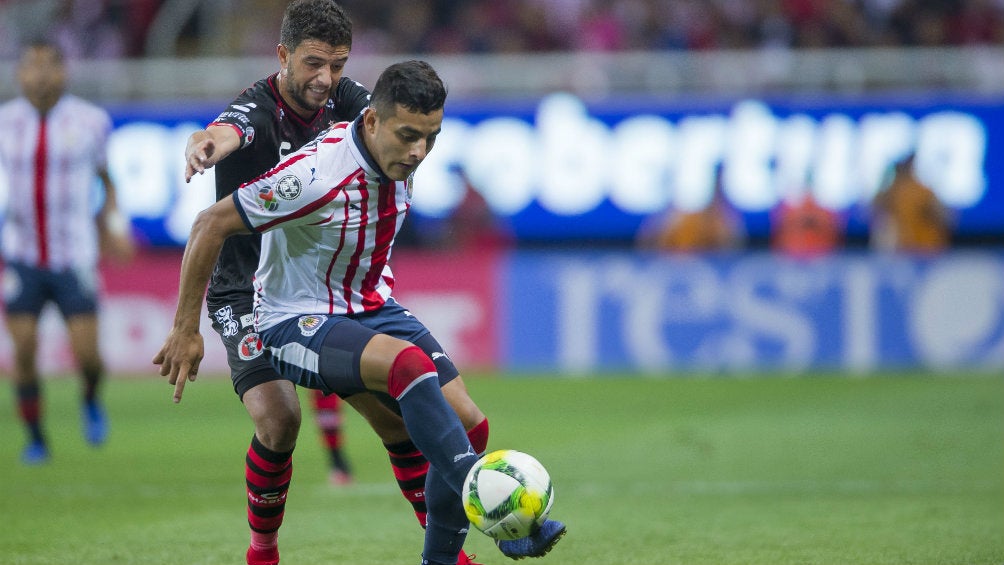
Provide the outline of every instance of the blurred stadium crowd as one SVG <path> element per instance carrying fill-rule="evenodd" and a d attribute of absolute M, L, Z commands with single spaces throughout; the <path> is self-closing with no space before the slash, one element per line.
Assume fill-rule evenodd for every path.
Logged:
<path fill-rule="evenodd" d="M 944 46 L 1004 44 L 1004 0 L 408 0 L 343 0 L 355 24 L 355 53 L 389 54 L 510 53 L 584 50 L 604 51 L 862 47 L 885 46 Z M 154 0 L 0 0 L 0 58 L 14 58 L 21 41 L 41 33 L 54 36 L 72 59 L 128 58 L 158 56 L 253 56 L 274 54 L 276 37 L 273 31 L 286 3 L 278 0 L 215 0 L 211 2 Z"/>

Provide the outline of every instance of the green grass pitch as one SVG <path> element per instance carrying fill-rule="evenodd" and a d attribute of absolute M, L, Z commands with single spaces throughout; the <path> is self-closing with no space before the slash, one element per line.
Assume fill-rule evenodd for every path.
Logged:
<path fill-rule="evenodd" d="M 569 535 L 540 564 L 637 565 L 670 564 L 1004 564 L 1004 377 L 900 374 L 861 378 L 832 375 L 792 378 L 636 378 L 612 376 L 562 379 L 474 376 L 467 379 L 472 394 L 491 418 L 490 448 L 515 448 L 534 454 L 551 471 L 557 495 L 552 515 L 569 523 Z M 141 377 L 111 379 L 105 392 L 113 430 L 108 445 L 96 450 L 84 446 L 79 431 L 76 380 L 63 378 L 46 382 L 46 412 L 54 459 L 45 467 L 27 468 L 17 462 L 23 438 L 8 385 L 0 389 L 1 485 L 0 563 L 7 565 L 241 564 L 247 541 L 242 461 L 251 435 L 250 421 L 224 378 L 206 378 L 188 384 L 182 404 L 171 404 L 172 388 L 152 373 Z M 418 563 L 422 536 L 414 517 L 392 480 L 384 449 L 356 414 L 347 415 L 347 451 L 357 471 L 357 482 L 348 488 L 329 487 L 317 433 L 306 410 L 281 540 L 282 565 Z M 480 532 L 471 532 L 466 547 L 488 565 L 509 563 Z"/>

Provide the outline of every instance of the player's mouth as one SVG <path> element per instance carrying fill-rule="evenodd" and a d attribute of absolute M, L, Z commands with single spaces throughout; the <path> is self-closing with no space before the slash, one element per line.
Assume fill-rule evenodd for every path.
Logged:
<path fill-rule="evenodd" d="M 307 95 L 313 98 L 321 99 L 321 98 L 325 99 L 329 97 L 330 93 L 330 87 L 312 86 L 308 86 L 305 90 Z"/>

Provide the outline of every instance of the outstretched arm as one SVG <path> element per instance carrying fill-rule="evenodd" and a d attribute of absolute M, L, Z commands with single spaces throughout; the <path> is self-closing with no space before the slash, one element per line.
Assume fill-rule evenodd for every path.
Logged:
<path fill-rule="evenodd" d="M 175 385 L 174 402 L 180 402 L 186 381 L 195 380 L 204 352 L 204 344 L 200 331 L 201 309 L 207 285 L 214 266 L 224 242 L 230 235 L 249 232 L 242 219 L 232 198 L 224 198 L 202 212 L 196 217 L 182 260 L 178 304 L 173 326 L 160 351 L 153 359 L 153 363 L 161 366 L 160 375 L 168 377 L 169 383 Z"/>
<path fill-rule="evenodd" d="M 240 144 L 240 136 L 233 127 L 225 124 L 216 124 L 195 132 L 189 137 L 185 152 L 186 166 L 185 179 L 188 183 L 196 173 L 202 174 L 206 169 L 210 168 L 239 148 Z"/>

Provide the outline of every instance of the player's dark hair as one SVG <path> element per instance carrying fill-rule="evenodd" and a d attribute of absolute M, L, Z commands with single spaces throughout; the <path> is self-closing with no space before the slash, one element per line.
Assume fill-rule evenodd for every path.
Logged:
<path fill-rule="evenodd" d="M 280 30 L 280 43 L 291 51 L 295 50 L 302 41 L 310 39 L 321 41 L 335 47 L 352 47 L 352 29 L 351 22 L 341 6 L 332 0 L 295 0 L 286 7 Z"/>
<path fill-rule="evenodd" d="M 427 114 L 444 107 L 447 91 L 446 87 L 434 69 L 427 62 L 414 60 L 394 64 L 385 69 L 376 82 L 372 93 L 370 105 L 381 119 L 395 114 L 397 104 L 412 112 Z"/>
<path fill-rule="evenodd" d="M 58 62 L 62 63 L 65 57 L 62 48 L 54 41 L 45 37 L 34 37 L 24 43 L 21 52 L 24 53 L 31 49 L 42 49 L 49 50 L 54 53 Z"/>

